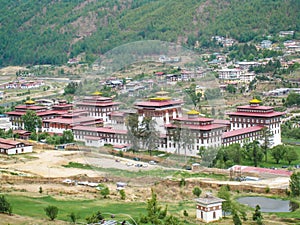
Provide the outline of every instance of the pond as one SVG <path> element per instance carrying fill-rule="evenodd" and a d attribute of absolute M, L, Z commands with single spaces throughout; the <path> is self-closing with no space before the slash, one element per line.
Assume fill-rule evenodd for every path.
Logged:
<path fill-rule="evenodd" d="M 257 204 L 258 205 L 260 206 L 262 212 L 288 212 L 295 211 L 299 206 L 297 203 L 289 201 L 290 200 L 275 199 L 264 197 L 252 196 L 254 197 L 241 197 L 236 200 L 239 202 L 239 203 L 247 205 L 253 208 L 255 208 Z"/>

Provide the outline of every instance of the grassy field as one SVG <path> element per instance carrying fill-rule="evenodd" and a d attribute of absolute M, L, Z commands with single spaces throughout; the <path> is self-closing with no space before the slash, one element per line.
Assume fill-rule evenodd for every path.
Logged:
<path fill-rule="evenodd" d="M 78 200 L 59 200 L 49 196 L 37 197 L 29 197 L 21 195 L 11 194 L 7 194 L 6 197 L 13 207 L 13 213 L 18 215 L 27 216 L 36 219 L 47 219 L 44 210 L 44 208 L 50 205 L 58 206 L 59 210 L 57 220 L 70 221 L 69 216 L 72 211 L 80 218 L 76 221 L 82 223 L 86 222 L 85 218 L 100 210 L 106 220 L 110 219 L 110 215 L 114 214 L 116 220 L 120 221 L 125 220 L 130 220 L 131 217 L 136 220 L 140 215 L 144 215 L 147 213 L 146 208 L 147 207 L 146 202 L 127 202 L 108 199 Z M 177 216 L 184 220 L 186 225 L 198 224 L 195 220 L 195 202 L 190 200 L 183 200 L 176 203 L 158 202 L 163 209 L 168 204 L 168 212 L 173 215 Z M 300 210 L 295 210 L 297 211 L 286 213 L 264 213 L 265 221 L 270 221 L 270 219 L 274 219 L 275 224 L 300 224 Z M 245 224 L 253 224 L 251 221 L 251 217 L 254 209 L 241 205 L 242 208 L 247 208 L 248 220 Z M 217 223 L 218 224 L 232 224 L 232 220 L 228 217 Z M 182 213 L 186 209 L 188 213 L 188 217 L 184 218 Z M 244 196 L 243 194 L 239 194 L 234 197 Z"/>
<path fill-rule="evenodd" d="M 147 205 L 146 202 L 131 202 L 117 201 L 109 199 L 100 199 L 102 198 L 91 200 L 58 200 L 50 196 L 36 197 L 29 197 L 18 195 L 7 194 L 6 197 L 13 207 L 13 213 L 20 215 L 38 219 L 46 219 L 47 217 L 44 212 L 44 208 L 50 205 L 58 207 L 59 211 L 57 219 L 59 220 L 70 221 L 69 216 L 72 211 L 79 217 L 78 222 L 86 222 L 86 218 L 99 210 L 107 220 L 110 219 L 110 215 L 115 214 L 115 219 L 119 221 L 126 220 L 130 221 L 131 216 L 135 221 L 142 215 L 146 215 L 147 213 L 146 209 Z M 163 208 L 168 204 L 168 211 L 170 214 L 182 217 L 183 210 L 187 210 L 191 216 L 190 220 L 194 222 L 195 214 L 195 205 L 194 201 L 182 201 L 177 204 L 163 203 L 158 203 Z M 186 220 L 184 224 L 195 224 Z"/>
<path fill-rule="evenodd" d="M 17 195 L 6 195 L 7 199 L 11 204 L 13 208 L 13 213 L 16 214 L 23 215 L 35 218 L 47 218 L 43 209 L 49 205 L 53 205 L 59 208 L 59 211 L 57 219 L 66 221 L 70 219 L 68 215 L 73 212 L 81 218 L 77 221 L 85 222 L 85 218 L 92 215 L 94 212 L 101 211 L 105 218 L 109 219 L 111 214 L 123 214 L 125 215 L 119 215 L 118 218 L 119 220 L 126 219 L 128 220 L 128 216 L 125 216 L 126 213 L 132 216 L 135 220 L 140 214 L 146 214 L 146 203 L 140 202 L 129 202 L 125 204 L 122 202 L 114 202 L 107 199 L 81 200 L 58 200 L 54 198 L 49 196 L 39 197 L 28 197 Z"/>
<path fill-rule="evenodd" d="M 73 162 L 69 162 L 69 164 L 64 167 L 71 168 L 77 168 L 93 170 L 101 171 L 114 176 L 120 177 L 135 178 L 143 177 L 164 178 L 170 177 L 177 178 L 186 178 L 197 177 L 210 178 L 218 180 L 225 180 L 229 179 L 225 175 L 219 174 L 197 173 L 188 172 L 183 170 L 181 171 L 175 171 L 171 169 L 160 169 L 146 170 L 132 171 L 124 170 L 113 168 L 107 168 L 95 167 L 90 165 Z"/>

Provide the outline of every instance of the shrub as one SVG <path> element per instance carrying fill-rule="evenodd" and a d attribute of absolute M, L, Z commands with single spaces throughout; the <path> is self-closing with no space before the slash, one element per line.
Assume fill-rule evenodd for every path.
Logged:
<path fill-rule="evenodd" d="M 125 200 L 126 196 L 126 194 L 124 190 L 120 190 L 120 192 L 119 192 L 121 196 L 121 200 Z"/>
<path fill-rule="evenodd" d="M 51 220 L 53 221 L 57 216 L 58 214 L 58 208 L 55 206 L 49 206 L 44 209 L 46 213 L 46 214 L 50 219 Z"/>
<path fill-rule="evenodd" d="M 1 195 L 3 196 L 0 196 L 0 213 L 7 213 L 11 215 L 12 213 L 12 208 L 10 204 L 6 199 L 5 196 Z"/>
<path fill-rule="evenodd" d="M 195 187 L 193 190 L 193 194 L 198 197 L 200 196 L 202 192 L 200 188 L 199 187 Z"/>
<path fill-rule="evenodd" d="M 180 181 L 180 185 L 179 183 L 180 187 L 184 187 L 186 184 L 186 182 L 184 178 L 183 177 Z"/>
<path fill-rule="evenodd" d="M 270 191 L 270 187 L 268 185 L 265 190 L 266 193 L 269 193 Z"/>
<path fill-rule="evenodd" d="M 188 217 L 188 212 L 185 210 L 184 209 L 183 214 L 185 217 Z"/>

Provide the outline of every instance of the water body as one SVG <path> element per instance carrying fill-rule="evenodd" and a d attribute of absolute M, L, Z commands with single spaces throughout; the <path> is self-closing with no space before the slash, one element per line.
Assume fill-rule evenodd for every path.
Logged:
<path fill-rule="evenodd" d="M 289 201 L 290 200 L 275 199 L 264 197 L 252 196 L 254 197 L 241 197 L 236 200 L 239 202 L 239 203 L 247 205 L 253 208 L 255 208 L 257 204 L 258 205 L 260 206 L 262 212 L 288 212 L 295 211 L 299 206 L 297 203 Z"/>

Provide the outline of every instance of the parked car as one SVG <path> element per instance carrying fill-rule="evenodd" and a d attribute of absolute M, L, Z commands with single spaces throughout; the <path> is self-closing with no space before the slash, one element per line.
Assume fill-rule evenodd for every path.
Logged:
<path fill-rule="evenodd" d="M 148 162 L 150 163 L 148 164 L 152 165 L 156 165 L 158 163 L 156 161 L 152 160 Z"/>
<path fill-rule="evenodd" d="M 133 160 L 138 161 L 140 161 L 140 158 L 136 157 L 134 157 Z"/>

